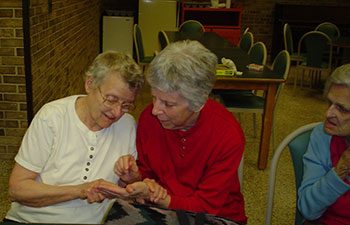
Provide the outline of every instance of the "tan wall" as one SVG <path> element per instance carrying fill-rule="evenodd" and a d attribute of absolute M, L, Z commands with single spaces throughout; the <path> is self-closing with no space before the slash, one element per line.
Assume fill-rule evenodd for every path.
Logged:
<path fill-rule="evenodd" d="M 83 93 L 83 74 L 87 67 L 99 52 L 99 27 L 102 4 L 102 0 L 53 0 L 52 11 L 48 13 L 48 0 L 31 0 L 30 11 L 30 21 L 32 73 L 33 102 L 34 114 L 47 102 L 69 95 Z M 24 70 L 22 20 L 22 0 L 0 0 L 0 7 L 0 158 L 12 158 L 17 152 L 27 126 L 26 98 L 25 91 L 26 91 Z"/>

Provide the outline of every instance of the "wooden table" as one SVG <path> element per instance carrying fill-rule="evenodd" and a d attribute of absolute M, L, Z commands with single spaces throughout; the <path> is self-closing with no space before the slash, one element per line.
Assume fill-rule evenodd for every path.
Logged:
<path fill-rule="evenodd" d="M 267 165 L 270 145 L 270 139 L 272 131 L 273 119 L 273 114 L 275 103 L 275 99 L 279 85 L 285 81 L 282 74 L 278 74 L 264 66 L 264 70 L 259 72 L 248 70 L 246 66 L 251 62 L 249 55 L 236 46 L 235 48 L 232 44 L 215 33 L 207 32 L 193 36 L 188 36 L 180 32 L 166 32 L 170 42 L 172 42 L 187 39 L 197 40 L 214 53 L 216 54 L 219 60 L 223 57 L 232 59 L 235 63 L 238 71 L 242 71 L 244 75 L 231 77 L 221 76 L 217 76 L 217 78 L 214 89 L 220 90 L 221 89 L 250 90 L 264 90 L 266 95 L 264 110 L 262 121 L 262 125 L 259 150 L 258 165 L 258 169 L 265 169 Z"/>

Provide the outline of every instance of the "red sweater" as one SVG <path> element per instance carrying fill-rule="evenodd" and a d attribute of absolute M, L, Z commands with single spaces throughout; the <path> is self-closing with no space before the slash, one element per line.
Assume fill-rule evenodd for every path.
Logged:
<path fill-rule="evenodd" d="M 156 117 L 151 114 L 153 105 L 148 106 L 141 115 L 139 120 L 137 132 L 138 165 L 143 178 L 150 178 L 154 179 L 167 190 L 171 197 L 169 208 L 187 210 L 197 212 L 204 212 L 232 219 L 235 221 L 246 223 L 247 217 L 245 216 L 243 195 L 241 194 L 237 171 L 244 149 L 245 142 L 244 135 L 238 123 L 232 115 L 223 106 L 212 100 L 208 100 L 202 110 L 195 125 L 187 131 L 173 130 L 168 130 L 163 128 Z"/>

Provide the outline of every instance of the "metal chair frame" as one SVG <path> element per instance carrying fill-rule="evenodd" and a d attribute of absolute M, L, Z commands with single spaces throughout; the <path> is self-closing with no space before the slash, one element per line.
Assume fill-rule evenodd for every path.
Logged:
<path fill-rule="evenodd" d="M 309 138 L 310 133 L 314 127 L 322 122 L 315 122 L 317 123 L 312 123 L 302 126 L 295 130 L 284 138 L 275 151 L 272 159 L 271 164 L 269 175 L 269 181 L 267 202 L 267 206 L 265 220 L 265 225 L 271 225 L 274 200 L 274 195 L 276 179 L 277 168 L 280 157 L 284 150 L 289 146 L 295 145 L 289 149 L 292 156 L 293 165 L 295 174 L 296 186 L 296 192 L 299 187 L 302 177 L 303 172 L 302 171 L 302 167 L 303 165 L 301 160 L 300 162 L 300 156 L 304 154 L 307 148 L 301 141 L 305 141 L 305 138 Z M 295 219 L 294 224 L 297 225 L 301 225 L 303 221 L 303 217 L 302 216 L 297 209 L 296 205 L 295 215 Z M 301 145 L 303 145 L 304 149 L 300 149 Z M 299 141 L 301 143 L 296 143 Z"/>

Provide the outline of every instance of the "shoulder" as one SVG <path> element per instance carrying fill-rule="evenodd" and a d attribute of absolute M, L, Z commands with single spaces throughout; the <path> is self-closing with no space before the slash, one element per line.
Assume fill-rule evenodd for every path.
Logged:
<path fill-rule="evenodd" d="M 45 104 L 38 112 L 36 116 L 42 119 L 47 119 L 52 117 L 56 117 L 56 118 L 61 116 L 67 114 L 72 107 L 74 108 L 74 105 L 76 100 L 79 96 L 77 95 L 73 95 L 75 96 L 71 96 L 55 100 L 51 102 Z"/>
<path fill-rule="evenodd" d="M 134 117 L 130 114 L 129 113 L 125 113 L 117 122 L 116 124 L 121 125 L 119 126 L 127 127 L 125 126 L 129 127 L 131 126 L 134 127 L 135 125 L 135 121 Z"/>
<path fill-rule="evenodd" d="M 149 123 L 157 120 L 157 118 L 156 117 L 152 115 L 153 104 L 152 103 L 150 104 L 144 109 L 140 115 L 138 122 L 138 126 L 140 124 L 146 123 Z"/>
<path fill-rule="evenodd" d="M 204 123 L 206 123 L 212 127 L 212 129 L 216 129 L 218 131 L 215 131 L 220 133 L 220 132 L 228 134 L 233 135 L 237 138 L 237 135 L 242 136 L 243 136 L 243 132 L 240 126 L 240 125 L 232 113 L 227 110 L 224 106 L 217 102 L 211 99 L 209 99 L 206 104 L 201 113 L 202 113 L 203 118 L 201 118 Z"/>
<path fill-rule="evenodd" d="M 318 125 L 312 130 L 312 132 L 310 138 L 310 142 L 328 142 L 326 143 L 330 142 L 332 136 L 326 133 L 323 128 L 324 124 L 322 123 Z"/>

